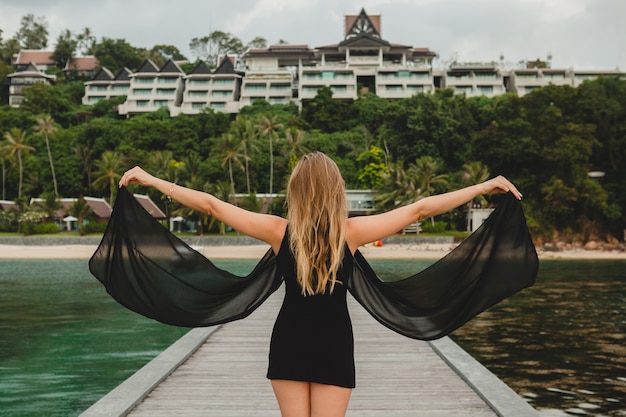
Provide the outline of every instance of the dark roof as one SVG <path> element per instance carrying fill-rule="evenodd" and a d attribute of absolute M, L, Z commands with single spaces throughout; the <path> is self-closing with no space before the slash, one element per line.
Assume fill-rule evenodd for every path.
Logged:
<path fill-rule="evenodd" d="M 137 73 L 155 73 L 159 72 L 157 67 L 151 60 L 147 59 L 146 59 L 136 72 Z"/>
<path fill-rule="evenodd" d="M 200 61 L 193 69 L 190 73 L 191 74 L 197 74 L 208 75 L 212 74 L 212 71 L 204 61 Z"/>
<path fill-rule="evenodd" d="M 145 195 L 138 194 L 134 194 L 134 197 L 139 204 L 150 214 L 156 219 L 164 219 L 167 217 L 156 204 L 151 200 L 149 196 Z"/>
<path fill-rule="evenodd" d="M 218 66 L 216 70 L 215 69 L 214 74 L 236 74 L 233 62 L 234 57 L 224 56 L 225 57 L 221 57 L 221 61 Z"/>
<path fill-rule="evenodd" d="M 363 34 L 367 34 L 379 37 L 381 36 L 380 25 L 380 16 L 377 16 L 376 23 L 369 17 L 363 7 L 359 14 L 355 19 L 354 16 L 346 16 L 346 38 L 353 36 L 357 36 Z M 349 23 L 351 25 L 348 27 Z"/>
<path fill-rule="evenodd" d="M 108 81 L 113 80 L 114 76 L 111 71 L 104 67 L 103 67 L 96 73 L 92 79 L 92 81 Z"/>
<path fill-rule="evenodd" d="M 358 35 L 352 36 L 347 38 L 339 44 L 339 47 L 358 47 L 362 48 L 373 47 L 377 48 L 381 46 L 389 47 L 390 43 L 382 39 L 378 36 L 367 33 L 362 33 Z"/>
<path fill-rule="evenodd" d="M 18 77 L 18 76 L 25 77 L 25 76 L 45 78 L 51 80 L 55 80 L 56 76 L 46 74 L 40 71 L 36 64 L 31 62 L 24 70 L 7 75 L 7 78 Z"/>
<path fill-rule="evenodd" d="M 182 70 L 175 62 L 170 59 L 170 60 L 167 61 L 165 65 L 161 68 L 160 73 L 168 73 L 185 74 Z"/>
<path fill-rule="evenodd" d="M 118 81 L 129 81 L 131 72 L 128 68 L 125 67 L 121 69 L 115 77 L 115 80 Z"/>

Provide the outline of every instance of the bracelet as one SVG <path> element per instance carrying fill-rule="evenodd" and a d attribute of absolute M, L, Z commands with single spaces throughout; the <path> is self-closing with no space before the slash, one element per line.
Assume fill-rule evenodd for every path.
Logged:
<path fill-rule="evenodd" d="M 176 185 L 175 183 L 171 183 L 170 185 L 169 192 L 167 196 L 167 198 L 170 202 L 172 199 L 172 197 L 175 185 Z"/>

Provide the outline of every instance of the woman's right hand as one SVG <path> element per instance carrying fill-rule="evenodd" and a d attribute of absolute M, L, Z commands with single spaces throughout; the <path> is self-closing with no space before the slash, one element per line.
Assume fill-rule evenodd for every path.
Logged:
<path fill-rule="evenodd" d="M 138 166 L 135 167 L 126 171 L 120 180 L 119 187 L 126 186 L 130 184 L 137 184 L 145 186 L 154 186 L 154 184 L 156 177 L 148 173 Z"/>

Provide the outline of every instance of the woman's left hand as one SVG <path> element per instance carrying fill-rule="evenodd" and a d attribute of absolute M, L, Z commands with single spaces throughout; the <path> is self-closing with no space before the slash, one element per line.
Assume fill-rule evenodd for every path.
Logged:
<path fill-rule="evenodd" d="M 515 197 L 521 201 L 522 195 L 516 187 L 507 179 L 503 176 L 498 176 L 480 184 L 481 190 L 481 194 L 492 194 L 512 192 Z"/>

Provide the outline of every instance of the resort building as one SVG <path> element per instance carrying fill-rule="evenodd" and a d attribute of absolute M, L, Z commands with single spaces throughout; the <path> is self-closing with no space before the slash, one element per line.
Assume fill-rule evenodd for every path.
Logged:
<path fill-rule="evenodd" d="M 251 48 L 240 57 L 231 56 L 219 57 L 215 71 L 205 62 L 199 62 L 189 74 L 185 74 L 176 63 L 169 61 L 160 71 L 149 59 L 134 73 L 125 75 L 130 79 L 127 87 L 115 87 L 121 92 L 128 88 L 126 102 L 118 108 L 121 115 L 129 115 L 151 112 L 167 106 L 171 115 L 200 113 L 205 108 L 233 114 L 257 100 L 264 100 L 271 104 L 295 104 L 299 107 L 316 96 L 321 87 L 330 87 L 334 99 L 355 100 L 362 94 L 368 92 L 387 99 L 403 99 L 422 93 L 431 93 L 440 88 L 452 89 L 455 94 L 462 94 L 468 97 L 480 96 L 493 97 L 511 91 L 522 97 L 535 89 L 553 84 L 577 87 L 583 82 L 605 75 L 624 76 L 621 71 L 580 71 L 550 68 L 549 62 L 529 61 L 522 68 L 506 69 L 496 63 L 455 63 L 444 69 L 433 70 L 433 61 L 438 54 L 427 48 L 392 43 L 382 38 L 380 15 L 369 15 L 362 9 L 359 14 L 344 16 L 344 38 L 337 43 L 313 48 L 305 44 L 286 44 L 272 45 L 266 48 Z M 111 97 L 110 74 L 101 71 L 87 84 L 83 104 L 92 104 L 103 98 Z"/>
<path fill-rule="evenodd" d="M 82 100 L 83 105 L 92 105 L 103 99 L 110 99 L 115 97 L 126 96 L 130 89 L 130 70 L 124 68 L 115 75 L 106 68 L 101 68 L 91 81 L 85 82 L 85 94 Z"/>
<path fill-rule="evenodd" d="M 147 59 L 135 73 L 130 74 L 130 86 L 126 102 L 118 107 L 118 111 L 120 115 L 130 115 L 151 112 L 163 108 L 174 109 L 182 104 L 183 85 L 184 87 L 183 78 L 185 74 L 178 65 L 174 61 L 170 60 L 159 70 L 151 60 Z"/>
<path fill-rule="evenodd" d="M 503 75 L 496 64 L 454 64 L 442 75 L 442 83 L 441 87 L 453 89 L 455 94 L 464 94 L 468 97 L 477 96 L 483 96 L 492 97 L 506 93 Z"/>
<path fill-rule="evenodd" d="M 77 57 L 73 57 L 68 61 L 63 69 L 64 72 L 67 78 L 68 77 L 74 74 L 81 77 L 94 77 L 94 76 L 99 65 L 99 63 L 96 57 L 92 55 L 87 56 Z"/>
<path fill-rule="evenodd" d="M 30 63 L 26 67 L 20 66 L 23 69 L 11 74 L 7 75 L 9 95 L 8 93 L 9 105 L 13 107 L 19 107 L 22 103 L 24 99 L 24 88 L 29 87 L 39 82 L 51 85 L 56 80 L 55 76 L 46 74 L 34 63 Z"/>
<path fill-rule="evenodd" d="M 206 108 L 228 113 L 238 113 L 240 106 L 239 102 L 241 83 L 243 75 L 235 70 L 236 56 L 220 56 L 217 69 L 213 72 L 205 62 L 198 63 L 190 73 L 184 77 L 184 91 L 182 95 L 182 105 L 178 108 L 170 108 L 170 112 L 173 116 L 179 113 L 188 114 L 198 114 Z"/>

